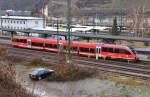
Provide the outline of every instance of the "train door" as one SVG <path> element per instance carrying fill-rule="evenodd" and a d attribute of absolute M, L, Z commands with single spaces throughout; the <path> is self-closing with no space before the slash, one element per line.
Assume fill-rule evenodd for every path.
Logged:
<path fill-rule="evenodd" d="M 101 47 L 97 46 L 99 47 L 96 47 L 96 60 L 98 60 L 98 59 L 101 55 Z"/>
<path fill-rule="evenodd" d="M 27 42 L 28 48 L 32 48 L 32 41 L 31 40 L 27 40 Z"/>

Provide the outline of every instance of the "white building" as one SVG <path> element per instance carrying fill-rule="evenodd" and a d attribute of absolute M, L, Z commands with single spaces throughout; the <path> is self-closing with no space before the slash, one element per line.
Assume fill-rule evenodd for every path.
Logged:
<path fill-rule="evenodd" d="M 42 18 L 33 17 L 29 17 L 15 16 L 1 16 L 0 19 L 0 28 L 5 29 L 15 29 L 13 30 L 17 29 L 20 30 L 31 29 L 36 27 L 43 28 L 46 26 L 46 23 L 44 19 Z"/>

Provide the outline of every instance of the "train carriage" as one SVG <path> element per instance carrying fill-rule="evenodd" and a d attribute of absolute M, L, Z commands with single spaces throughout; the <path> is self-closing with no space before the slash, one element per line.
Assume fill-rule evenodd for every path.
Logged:
<path fill-rule="evenodd" d="M 58 44 L 57 40 L 49 40 L 47 39 L 44 41 L 45 45 L 45 49 L 46 51 L 57 52 L 58 50 L 58 45 L 56 44 Z"/>
<path fill-rule="evenodd" d="M 109 45 L 105 44 L 107 45 L 102 45 L 102 50 L 101 54 L 103 58 L 112 59 L 122 59 L 133 60 L 137 60 L 138 58 L 135 52 L 134 54 L 133 51 L 136 52 L 134 50 L 130 50 L 130 47 L 126 46 L 118 45 Z"/>
<path fill-rule="evenodd" d="M 72 54 L 79 55 L 79 42 L 72 42 L 71 44 L 72 50 L 71 48 Z M 68 44 L 68 43 L 67 42 L 67 44 Z"/>
<path fill-rule="evenodd" d="M 11 42 L 12 45 L 16 47 L 28 48 L 27 39 L 26 37 L 19 37 L 17 36 L 13 38 Z"/>
<path fill-rule="evenodd" d="M 44 50 L 44 39 L 38 38 L 27 38 L 28 49 L 29 48 L 41 50 Z"/>
<path fill-rule="evenodd" d="M 96 56 L 95 49 L 96 51 L 96 47 L 97 45 L 96 44 L 84 43 L 79 43 L 79 53 L 80 55 L 89 56 L 89 57 L 92 56 Z"/>

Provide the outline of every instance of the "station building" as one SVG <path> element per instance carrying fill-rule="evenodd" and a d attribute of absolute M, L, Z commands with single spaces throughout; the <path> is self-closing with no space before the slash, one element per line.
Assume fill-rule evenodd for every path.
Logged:
<path fill-rule="evenodd" d="M 36 27 L 40 28 L 44 28 L 46 26 L 46 22 L 45 19 L 36 17 L 30 17 L 16 16 L 1 16 L 0 19 L 0 27 L 1 29 L 5 29 L 20 30 L 25 30 L 27 29 L 38 28 Z"/>

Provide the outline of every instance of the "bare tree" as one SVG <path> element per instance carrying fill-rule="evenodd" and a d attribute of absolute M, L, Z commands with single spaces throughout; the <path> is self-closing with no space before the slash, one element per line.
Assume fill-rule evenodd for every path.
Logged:
<path fill-rule="evenodd" d="M 143 37 L 145 29 L 145 25 L 146 21 L 145 23 L 146 17 L 146 15 L 147 9 L 145 4 L 140 4 L 142 5 L 137 4 L 139 5 L 131 5 L 133 6 L 129 8 L 128 13 L 128 20 L 131 22 L 127 25 L 130 27 L 130 30 L 133 35 L 134 36 Z"/>

